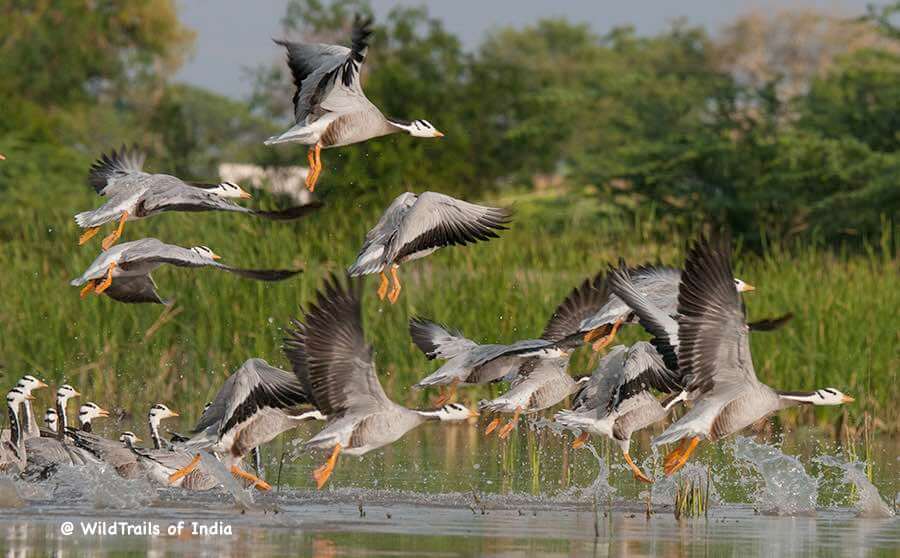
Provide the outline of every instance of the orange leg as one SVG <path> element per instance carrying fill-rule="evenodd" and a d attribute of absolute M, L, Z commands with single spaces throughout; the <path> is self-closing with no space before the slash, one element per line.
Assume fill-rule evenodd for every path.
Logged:
<path fill-rule="evenodd" d="M 586 343 L 590 343 L 594 341 L 599 338 L 602 334 L 601 333 L 601 328 L 597 328 L 587 332 L 584 336 L 582 340 Z"/>
<path fill-rule="evenodd" d="M 614 324 L 610 334 L 603 338 L 595 342 L 592 346 L 593 352 L 598 352 L 610 344 L 614 340 L 618 330 L 624 321 L 624 317 L 620 317 Z"/>
<path fill-rule="evenodd" d="M 321 489 L 326 483 L 335 468 L 338 456 L 342 448 L 340 444 L 336 444 L 331 455 L 324 465 L 314 470 L 313 477 L 317 483 L 317 488 Z"/>
<path fill-rule="evenodd" d="M 89 280 L 85 285 L 80 292 L 80 298 L 84 298 L 94 291 L 96 287 L 96 280 Z"/>
<path fill-rule="evenodd" d="M 321 144 L 317 144 L 313 147 L 309 149 L 308 158 L 310 165 L 310 169 L 306 179 L 306 186 L 311 193 L 315 190 L 315 186 L 322 168 L 320 156 Z"/>
<path fill-rule="evenodd" d="M 585 445 L 590 439 L 590 435 L 587 431 L 583 432 L 573 441 L 572 446 L 573 449 L 578 449 Z"/>
<path fill-rule="evenodd" d="M 517 406 L 515 410 L 513 418 L 499 431 L 498 435 L 500 439 L 507 439 L 511 432 L 517 425 L 520 416 L 522 411 L 522 406 Z"/>
<path fill-rule="evenodd" d="M 199 466 L 201 459 L 200 454 L 197 454 L 188 465 L 177 471 L 169 476 L 169 485 L 173 484 L 194 470 Z"/>
<path fill-rule="evenodd" d="M 78 245 L 83 245 L 96 235 L 99 231 L 101 227 L 90 227 L 84 231 L 79 238 Z"/>
<path fill-rule="evenodd" d="M 631 469 L 634 475 L 635 479 L 639 480 L 646 483 L 651 483 L 654 481 L 646 476 L 636 465 L 632 460 L 628 452 L 623 452 L 623 456 L 630 469 Z"/>
<path fill-rule="evenodd" d="M 397 273 L 398 265 L 394 264 L 391 268 L 391 274 L 393 281 L 393 287 L 391 291 L 388 295 L 388 298 L 393 305 L 398 298 L 402 288 L 399 278 Z"/>
<path fill-rule="evenodd" d="M 382 271 L 380 274 L 381 281 L 377 293 L 379 300 L 383 300 L 386 296 L 389 284 L 388 278 L 386 274 Z"/>
<path fill-rule="evenodd" d="M 697 446 L 701 438 L 695 436 L 691 438 L 689 443 L 686 449 L 680 456 L 676 462 L 669 467 L 664 467 L 665 476 L 670 476 L 676 472 L 685 465 Z"/>
<path fill-rule="evenodd" d="M 94 293 L 101 294 L 111 285 L 112 281 L 112 277 L 113 271 L 116 267 L 116 263 L 114 262 L 109 264 L 109 266 L 106 278 L 96 286 Z"/>
<path fill-rule="evenodd" d="M 685 450 L 690 442 L 689 438 L 684 438 L 677 447 L 673 451 L 666 455 L 664 462 L 664 468 L 668 468 L 678 460 L 680 456 Z"/>
<path fill-rule="evenodd" d="M 438 399 L 434 403 L 434 407 L 439 407 L 443 405 L 449 401 L 454 397 L 456 393 L 457 385 L 460 381 L 458 379 L 454 379 L 448 386 L 441 386 L 441 393 Z"/>
<path fill-rule="evenodd" d="M 491 434 L 499 425 L 501 421 L 499 417 L 493 419 L 488 425 L 485 430 L 484 435 L 487 436 Z"/>
<path fill-rule="evenodd" d="M 117 229 L 112 233 L 103 239 L 101 246 L 104 251 L 107 250 L 116 243 L 123 233 L 129 213 L 126 211 L 122 213 Z"/>
<path fill-rule="evenodd" d="M 272 489 L 271 485 L 258 477 L 241 469 L 237 465 L 233 465 L 231 468 L 232 475 L 250 481 L 255 488 L 262 491 L 268 491 Z"/>

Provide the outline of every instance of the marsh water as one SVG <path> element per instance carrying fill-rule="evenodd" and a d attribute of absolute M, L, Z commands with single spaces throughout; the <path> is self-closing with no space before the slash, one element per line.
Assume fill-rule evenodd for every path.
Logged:
<path fill-rule="evenodd" d="M 660 478 L 651 486 L 633 481 L 616 449 L 600 441 L 576 451 L 568 448 L 572 438 L 545 427 L 529 428 L 523 424 L 507 443 L 484 438 L 474 426 L 427 424 L 394 445 L 360 458 L 343 456 L 326 489 L 316 490 L 309 474 L 326 456 L 305 454 L 298 449 L 305 432 L 278 440 L 264 450 L 265 478 L 277 487 L 267 494 L 243 490 L 223 473 L 224 487 L 203 494 L 153 487 L 143 481 L 126 481 L 101 468 L 63 468 L 50 480 L 33 484 L 11 479 L 0 479 L 0 553 L 7 556 L 186 555 L 231 556 L 263 555 L 346 556 L 593 556 L 720 555 L 896 556 L 900 545 L 900 520 L 895 515 L 900 464 L 897 439 L 887 438 L 868 444 L 865 463 L 818 431 L 802 430 L 786 434 L 783 440 L 742 436 L 702 449 L 684 470 L 671 479 Z M 676 519 L 673 511 L 677 484 L 691 480 L 709 486 L 707 511 L 698 517 Z M 647 439 L 635 439 L 632 452 L 644 470 L 659 471 L 662 457 L 649 453 Z"/>

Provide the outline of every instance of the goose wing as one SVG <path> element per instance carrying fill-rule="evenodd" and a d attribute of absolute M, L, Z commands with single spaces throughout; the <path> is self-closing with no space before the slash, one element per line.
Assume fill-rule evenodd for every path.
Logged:
<path fill-rule="evenodd" d="M 165 175 L 153 175 L 166 178 L 155 181 L 152 186 L 141 198 L 141 209 L 148 213 L 154 213 L 170 211 L 190 212 L 211 211 L 228 211 L 249 214 L 272 220 L 291 220 L 301 218 L 322 206 L 321 202 L 315 201 L 303 205 L 291 207 L 283 210 L 258 210 L 244 207 L 226 198 L 211 191 L 216 185 L 189 185 L 177 178 Z"/>
<path fill-rule="evenodd" d="M 473 349 L 478 346 L 475 342 L 464 337 L 459 331 L 450 329 L 443 325 L 418 317 L 412 317 L 409 324 L 410 334 L 413 341 L 429 360 L 437 358 L 444 360 L 452 358 L 462 353 Z"/>
<path fill-rule="evenodd" d="M 387 397 L 377 377 L 372 357 L 372 348 L 365 342 L 361 312 L 361 280 L 349 279 L 345 287 L 337 275 L 332 275 L 318 293 L 316 300 L 305 313 L 303 322 L 293 321 L 294 328 L 285 339 L 284 349 L 301 384 L 307 387 L 313 403 L 319 410 L 330 418 L 348 414 L 366 415 L 396 406 Z"/>
<path fill-rule="evenodd" d="M 169 301 L 162 299 L 157 291 L 157 287 L 153 278 L 149 275 L 129 277 L 117 278 L 103 293 L 115 300 L 126 303 L 144 303 L 167 304 Z"/>
<path fill-rule="evenodd" d="M 134 146 L 129 148 L 124 145 L 118 150 L 112 150 L 109 155 L 101 154 L 100 158 L 94 162 L 90 169 L 88 181 L 97 193 L 103 196 L 110 196 L 122 191 L 127 190 L 140 183 L 141 179 L 148 176 L 142 169 L 147 155 Z"/>
<path fill-rule="evenodd" d="M 585 279 L 583 283 L 574 289 L 570 293 L 556 309 L 544 329 L 541 338 L 557 343 L 574 341 L 579 345 L 581 341 L 580 326 L 585 319 L 597 313 L 603 305 L 608 301 L 609 295 L 605 279 L 605 275 L 601 272 L 592 278 Z"/>
<path fill-rule="evenodd" d="M 228 378 L 216 395 L 212 403 L 203 413 L 193 431 L 200 432 L 213 428 L 219 437 L 235 426 L 242 423 L 263 409 L 286 409 L 309 402 L 306 393 L 295 375 L 271 366 L 263 359 L 253 358 L 248 360 L 233 374 Z"/>
<path fill-rule="evenodd" d="M 665 393 L 674 393 L 682 391 L 681 377 L 667 368 L 662 357 L 651 343 L 643 342 L 637 342 L 628 349 L 621 375 L 617 386 L 608 402 L 607 413 L 615 410 L 625 401 L 639 394 L 653 389 Z"/>
<path fill-rule="evenodd" d="M 498 237 L 497 231 L 505 230 L 511 216 L 510 210 L 468 203 L 440 193 L 424 192 L 418 198 L 401 222 L 398 233 L 391 243 L 388 257 L 389 261 L 397 261 L 420 252 L 453 245 L 463 245 Z"/>
<path fill-rule="evenodd" d="M 372 32 L 372 18 L 363 18 L 357 15 L 353 25 L 351 48 L 335 45 L 297 43 L 275 40 L 276 43 L 286 48 L 289 66 L 296 89 L 293 98 L 295 122 L 307 125 L 327 112 L 345 113 L 364 105 L 370 105 L 362 90 L 360 82 L 360 70 L 366 56 Z"/>
<path fill-rule="evenodd" d="M 679 288 L 678 307 L 678 320 L 679 334 L 678 359 L 687 387 L 693 398 L 713 390 L 723 399 L 733 398 L 749 385 L 755 385 L 758 381 L 756 377 L 749 346 L 749 331 L 739 294 L 735 288 L 731 264 L 730 242 L 721 238 L 714 241 L 702 237 L 690 248 Z"/>
<path fill-rule="evenodd" d="M 380 271 L 388 261 L 387 250 L 396 237 L 404 219 L 418 199 L 417 194 L 406 192 L 395 198 L 382 215 L 377 224 L 367 232 L 364 244 L 360 251 L 354 264 L 349 267 L 348 272 L 351 276 L 363 275 Z"/>

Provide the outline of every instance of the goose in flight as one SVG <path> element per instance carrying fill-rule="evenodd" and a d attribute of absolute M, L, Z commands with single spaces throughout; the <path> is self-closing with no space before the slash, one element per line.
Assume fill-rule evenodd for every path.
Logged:
<path fill-rule="evenodd" d="M 118 227 L 102 241 L 102 250 L 108 250 L 122 235 L 126 221 L 146 218 L 169 211 L 191 212 L 210 211 L 227 211 L 243 213 L 273 220 L 290 220 L 303 217 L 322 205 L 316 202 L 279 211 L 265 211 L 246 208 L 235 203 L 231 199 L 245 199 L 253 197 L 233 182 L 214 184 L 189 183 L 170 175 L 148 173 L 142 170 L 146 155 L 136 148 L 129 149 L 124 146 L 118 151 L 113 150 L 110 155 L 103 154 L 91 167 L 89 182 L 96 192 L 108 200 L 97 209 L 78 213 L 74 218 L 79 227 L 86 230 L 79 239 L 79 245 L 86 243 L 106 224 L 118 220 Z"/>
<path fill-rule="evenodd" d="M 265 141 L 266 145 L 295 142 L 310 146 L 308 154 L 309 172 L 306 178 L 307 189 L 313 191 L 322 169 L 320 151 L 327 148 L 344 146 L 403 131 L 415 137 L 436 138 L 444 135 L 426 120 L 409 121 L 387 117 L 364 95 L 360 79 L 360 70 L 365 59 L 372 33 L 372 19 L 357 15 L 354 21 L 350 48 L 335 45 L 274 41 L 286 49 L 288 64 L 296 90 L 293 96 L 294 124 L 290 129 Z"/>
<path fill-rule="evenodd" d="M 669 370 L 656 350 L 650 343 L 642 341 L 628 347 L 621 345 L 614 346 L 599 362 L 589 380 L 574 397 L 571 410 L 559 411 L 553 420 L 567 428 L 581 431 L 581 435 L 572 443 L 574 448 L 581 447 L 594 434 L 608 437 L 620 447 L 623 457 L 637 480 L 645 482 L 653 482 L 631 459 L 629 451 L 631 434 L 663 419 L 673 407 L 685 398 L 678 373 Z M 650 387 L 665 393 L 677 393 L 661 402 L 649 392 Z"/>
<path fill-rule="evenodd" d="M 254 449 L 270 441 L 280 434 L 309 419 L 324 420 L 324 416 L 318 410 L 301 407 L 309 407 L 308 398 L 300 382 L 294 374 L 272 367 L 263 359 L 253 358 L 248 360 L 225 382 L 212 403 L 204 412 L 194 430 L 195 435 L 184 442 L 186 449 L 205 449 L 217 455 L 234 476 L 247 480 L 260 490 L 268 490 L 272 487 L 260 478 L 243 470 L 240 465 L 246 455 Z M 189 464 L 169 477 L 169 482 L 173 483 L 200 465 L 201 457 L 198 453 Z"/>
<path fill-rule="evenodd" d="M 481 345 L 465 337 L 459 332 L 423 318 L 415 317 L 410 320 L 410 334 L 415 344 L 429 360 L 439 359 L 448 361 L 437 370 L 414 385 L 415 390 L 438 386 L 443 390 L 438 405 L 450 399 L 458 386 L 485 384 L 515 377 L 519 366 L 532 357 L 552 359 L 560 358 L 582 343 L 582 337 L 578 329 L 582 320 L 596 312 L 598 308 L 606 302 L 609 296 L 605 281 L 605 275 L 601 272 L 591 278 L 586 279 L 572 290 L 553 312 L 545 327 L 540 339 L 521 340 L 508 345 L 492 344 Z M 495 419 L 488 427 L 488 433 L 499 425 L 499 419 Z"/>
<path fill-rule="evenodd" d="M 459 404 L 450 404 L 431 412 L 409 409 L 390 400 L 379 382 L 372 358 L 372 348 L 365 341 L 361 312 L 361 281 L 350 278 L 346 287 L 337 275 L 331 275 L 301 320 L 294 320 L 284 343 L 284 350 L 305 392 L 315 407 L 327 417 L 325 427 L 305 444 L 305 448 L 330 449 L 331 453 L 326 463 L 314 471 L 313 476 L 319 488 L 324 486 L 335 467 L 339 454 L 361 455 L 394 442 L 411 430 L 428 421 L 464 421 L 478 414 Z"/>
<path fill-rule="evenodd" d="M 395 303 L 402 289 L 397 271 L 401 263 L 424 257 L 445 246 L 463 245 L 498 237 L 497 232 L 506 229 L 512 214 L 508 209 L 476 205 L 435 192 L 425 192 L 418 195 L 407 191 L 395 198 L 374 227 L 367 233 L 364 244 L 356 260 L 347 272 L 352 276 L 380 273 L 381 282 L 377 292 L 380 300 L 387 296 L 391 303 Z M 393 280 L 390 294 L 388 290 L 389 281 L 386 272 L 389 268 Z"/>
<path fill-rule="evenodd" d="M 217 262 L 221 258 L 206 246 L 187 248 L 166 244 L 152 237 L 139 240 L 123 243 L 107 251 L 101 252 L 80 278 L 72 279 L 71 286 L 84 286 L 80 293 L 83 298 L 91 293 L 104 294 L 117 301 L 128 303 L 149 303 L 168 304 L 158 295 L 155 282 L 149 273 L 166 263 L 180 267 L 208 267 L 232 273 L 242 277 L 265 281 L 281 281 L 301 272 L 301 270 L 260 270 L 236 268 Z"/>
<path fill-rule="evenodd" d="M 654 337 L 652 341 L 670 370 L 677 369 L 685 384 L 686 399 L 692 402 L 692 408 L 652 441 L 655 446 L 680 441 L 680 445 L 665 457 L 664 474 L 671 475 L 684 466 L 701 440 L 715 441 L 730 435 L 777 411 L 799 404 L 836 405 L 852 402 L 852 398 L 831 387 L 809 392 L 777 391 L 758 381 L 753 365 L 745 309 L 735 285 L 732 271 L 730 243 L 722 237 L 711 241 L 702 236 L 689 250 L 679 285 L 677 320 L 649 304 L 625 277 L 610 278 L 611 284 L 620 293 L 630 293 L 631 304 L 642 324 Z"/>

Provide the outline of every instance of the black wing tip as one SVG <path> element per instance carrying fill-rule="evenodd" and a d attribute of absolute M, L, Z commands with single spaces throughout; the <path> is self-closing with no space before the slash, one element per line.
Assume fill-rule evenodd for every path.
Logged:
<path fill-rule="evenodd" d="M 409 332 L 413 342 L 430 361 L 436 358 L 438 347 L 432 340 L 430 333 L 433 327 L 437 327 L 449 331 L 444 325 L 424 317 L 418 316 L 412 316 L 409 321 Z"/>
<path fill-rule="evenodd" d="M 135 163 L 141 167 L 146 156 L 145 152 L 140 149 L 136 143 L 129 145 L 123 143 L 119 149 L 113 148 L 108 153 L 104 152 L 92 163 L 89 171 L 88 182 L 98 193 L 105 188 L 109 179 L 119 172 L 125 172 L 129 170 L 141 170 L 130 166 Z"/>
<path fill-rule="evenodd" d="M 764 332 L 778 330 L 794 319 L 794 315 L 791 311 L 781 316 L 774 318 L 769 318 L 748 323 L 748 326 L 751 331 L 760 331 Z"/>

